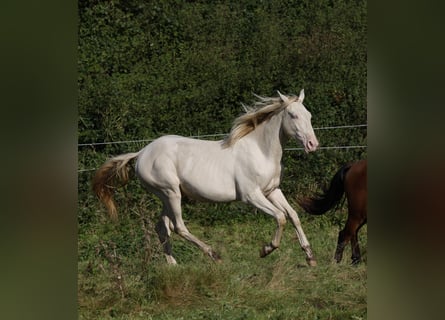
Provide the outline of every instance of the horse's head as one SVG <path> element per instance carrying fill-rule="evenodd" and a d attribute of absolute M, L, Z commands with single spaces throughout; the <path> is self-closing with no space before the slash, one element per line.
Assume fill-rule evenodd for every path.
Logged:
<path fill-rule="evenodd" d="M 291 99 L 279 92 L 278 93 L 281 99 L 286 105 L 286 107 L 283 112 L 283 119 L 282 126 L 286 135 L 294 137 L 302 143 L 306 152 L 315 151 L 319 144 L 311 123 L 311 113 L 307 110 L 303 104 L 304 96 L 304 89 L 302 89 L 297 99 Z"/>

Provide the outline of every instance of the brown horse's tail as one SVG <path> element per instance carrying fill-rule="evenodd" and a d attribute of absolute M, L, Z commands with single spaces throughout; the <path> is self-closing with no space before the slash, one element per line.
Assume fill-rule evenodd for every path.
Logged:
<path fill-rule="evenodd" d="M 138 156 L 139 152 L 135 153 L 130 153 L 117 156 L 106 161 L 96 172 L 94 178 L 93 176 L 92 185 L 93 191 L 99 199 L 106 207 L 110 216 L 113 221 L 117 221 L 117 211 L 113 196 L 114 190 L 127 184 L 129 179 L 128 169 L 127 165 L 130 160 Z"/>
<path fill-rule="evenodd" d="M 336 173 L 332 179 L 330 183 L 329 188 L 324 188 L 322 192 L 315 195 L 316 196 L 303 198 L 297 200 L 298 204 L 308 213 L 314 215 L 322 215 L 335 206 L 339 204 L 343 196 L 344 192 L 344 181 L 346 173 L 352 165 L 352 163 L 348 163 L 341 167 Z"/>

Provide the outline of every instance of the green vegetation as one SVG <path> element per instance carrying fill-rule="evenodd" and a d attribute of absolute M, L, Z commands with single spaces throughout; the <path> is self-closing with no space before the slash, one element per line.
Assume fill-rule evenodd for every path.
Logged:
<path fill-rule="evenodd" d="M 243 205 L 201 205 L 199 211 L 220 220 L 203 223 L 192 219 L 194 206 L 186 207 L 185 217 L 192 232 L 212 245 L 222 256 L 223 262 L 217 265 L 195 247 L 174 235 L 173 246 L 179 266 L 167 266 L 151 224 L 156 212 L 144 219 L 145 208 L 151 203 L 135 201 L 123 210 L 128 212 L 117 225 L 107 222 L 102 212 L 96 211 L 97 219 L 102 221 L 86 232 L 81 232 L 79 243 L 79 306 L 81 319 L 318 319 L 366 319 L 366 285 L 367 281 L 366 252 L 366 226 L 360 235 L 365 262 L 357 267 L 350 266 L 350 246 L 345 251 L 344 261 L 337 265 L 332 260 L 339 228 L 345 217 L 345 212 L 315 218 L 304 216 L 303 225 L 318 260 L 318 267 L 308 268 L 292 227 L 288 223 L 280 249 L 263 259 L 259 258 L 259 250 L 262 244 L 271 237 L 275 224 L 272 219 Z M 224 213 L 246 211 L 241 223 L 231 217 L 225 222 Z"/>
<path fill-rule="evenodd" d="M 277 89 L 287 94 L 306 90 L 305 106 L 313 113 L 313 127 L 320 127 L 366 123 L 366 1 L 276 0 L 198 1 L 80 0 L 79 5 L 79 100 L 79 143 L 152 139 L 165 134 L 202 135 L 229 132 L 232 122 L 242 111 L 241 103 L 249 104 L 254 98 L 253 93 L 275 97 Z M 270 240 L 275 224 L 269 217 L 244 204 L 205 204 L 190 202 L 184 203 L 184 218 L 190 230 L 213 246 L 222 256 L 224 263 L 215 265 L 197 249 L 174 235 L 173 249 L 179 265 L 173 268 L 166 265 L 153 226 L 160 209 L 160 201 L 147 194 L 135 180 L 115 195 L 121 220 L 116 224 L 111 223 L 91 191 L 90 183 L 93 171 L 79 172 L 79 235 L 78 282 L 79 316 L 84 319 L 366 319 L 366 226 L 360 239 L 364 254 L 364 263 L 357 267 L 349 266 L 350 247 L 345 250 L 344 261 L 339 265 L 331 263 L 338 232 L 345 219 L 345 207 L 340 208 L 340 212 L 319 217 L 310 217 L 302 213 L 295 202 L 297 196 L 318 190 L 344 162 L 366 157 L 366 148 L 322 150 L 308 155 L 300 151 L 286 151 L 283 159 L 285 166 L 282 189 L 300 215 L 304 229 L 318 261 L 318 268 L 307 268 L 290 223 L 286 228 L 281 248 L 263 260 L 258 257 L 261 245 Z M 96 169 L 110 156 L 140 150 L 147 142 L 79 146 L 79 169 Z M 366 145 L 366 128 L 316 130 L 321 146 Z M 288 147 L 297 147 L 296 142 L 290 142 Z"/>

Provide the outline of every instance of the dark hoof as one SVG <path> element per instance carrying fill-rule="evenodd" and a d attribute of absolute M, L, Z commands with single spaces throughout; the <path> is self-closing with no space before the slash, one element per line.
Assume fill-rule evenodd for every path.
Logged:
<path fill-rule="evenodd" d="M 315 259 L 311 258 L 306 258 L 306 261 L 309 266 L 313 267 L 317 266 L 317 263 Z"/>
<path fill-rule="evenodd" d="M 262 249 L 260 251 L 260 257 L 263 258 L 270 254 L 270 253 L 276 249 L 276 248 L 269 244 L 265 245 L 264 245 Z"/>
<path fill-rule="evenodd" d="M 222 261 L 222 260 L 219 254 L 213 251 L 211 251 L 210 253 L 209 251 L 209 256 L 211 257 L 213 261 L 217 263 L 221 263 Z"/>
<path fill-rule="evenodd" d="M 261 249 L 260 250 L 259 256 L 262 258 L 266 257 L 267 255 L 267 254 L 264 247 Z"/>

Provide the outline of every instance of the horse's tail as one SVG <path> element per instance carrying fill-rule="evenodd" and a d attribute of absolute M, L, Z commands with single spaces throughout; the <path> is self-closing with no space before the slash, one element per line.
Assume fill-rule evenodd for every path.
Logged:
<path fill-rule="evenodd" d="M 114 190 L 127 184 L 129 179 L 129 171 L 127 165 L 130 160 L 138 156 L 139 152 L 135 153 L 129 153 L 120 155 L 107 160 L 96 172 L 92 182 L 92 187 L 93 191 L 99 199 L 106 207 L 110 216 L 113 221 L 117 221 L 117 211 L 113 196 Z"/>
<path fill-rule="evenodd" d="M 344 192 L 344 181 L 346 173 L 352 165 L 352 163 L 349 163 L 342 166 L 336 173 L 332 179 L 330 183 L 329 188 L 323 188 L 322 192 L 315 195 L 316 196 L 303 198 L 297 200 L 298 204 L 308 213 L 314 215 L 322 215 L 335 206 L 339 204 L 343 196 Z"/>

